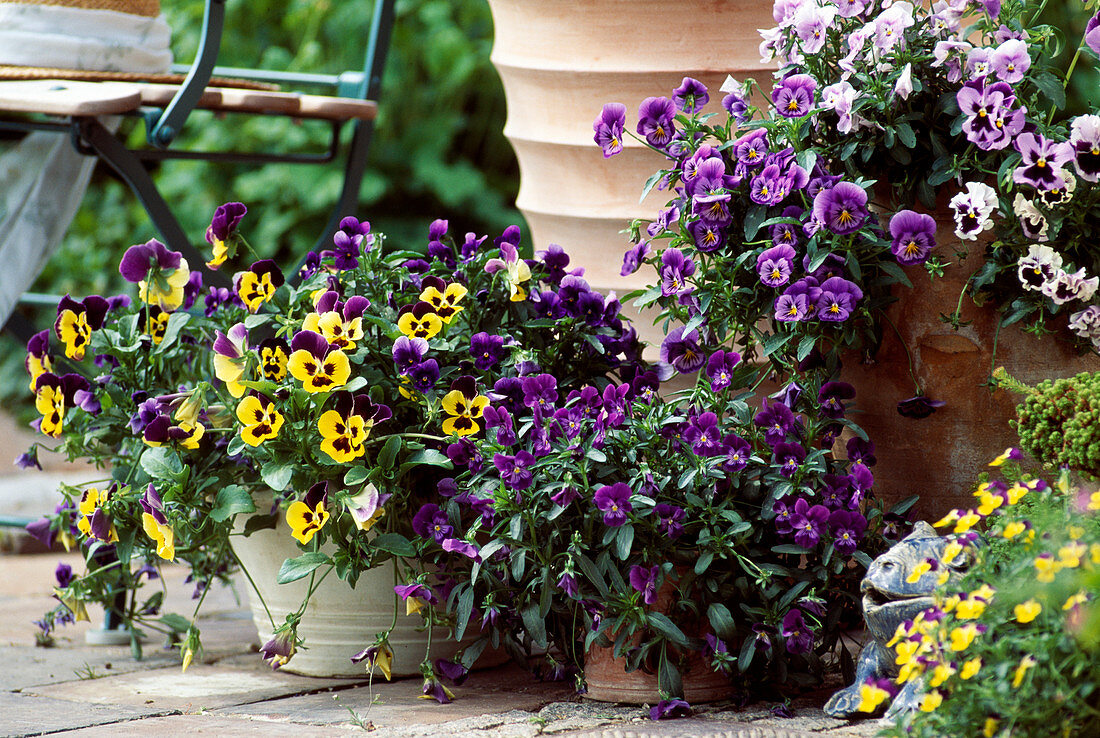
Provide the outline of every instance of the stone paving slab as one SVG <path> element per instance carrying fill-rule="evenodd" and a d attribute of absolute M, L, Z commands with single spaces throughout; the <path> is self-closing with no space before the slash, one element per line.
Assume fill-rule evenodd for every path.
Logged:
<path fill-rule="evenodd" d="M 0 695 L 0 735 L 20 735 L 33 736 L 89 726 L 106 725 L 156 714 L 158 710 L 148 707 L 123 707 L 112 705 L 74 703 L 45 697 L 2 691 Z"/>
<path fill-rule="evenodd" d="M 366 735 L 362 729 L 352 726 L 329 726 L 319 727 L 267 722 L 260 720 L 227 718 L 202 714 L 158 717 L 66 731 L 52 734 L 69 738 L 148 738 L 152 736 L 178 736 L 209 735 L 221 738 L 235 738 L 261 735 L 267 738 L 291 737 L 298 738 L 322 738 Z"/>
<path fill-rule="evenodd" d="M 569 684 L 539 682 L 524 670 L 513 664 L 501 668 L 474 672 L 461 687 L 453 687 L 457 700 L 445 705 L 421 697 L 422 681 L 418 678 L 396 680 L 392 682 L 376 679 L 372 684 L 341 690 L 334 694 L 318 693 L 219 709 L 216 714 L 254 717 L 308 724 L 339 724 L 350 720 L 349 707 L 380 729 L 426 727 L 437 732 L 416 734 L 440 734 L 441 725 L 458 720 L 475 720 L 488 715 L 500 723 L 500 713 L 524 711 L 524 722 L 546 704 L 568 698 L 573 690 Z"/>
<path fill-rule="evenodd" d="M 281 698 L 286 696 L 354 685 L 358 681 L 344 679 L 320 680 L 274 671 L 260 663 L 252 669 L 238 667 L 230 669 L 202 664 L 192 665 L 185 674 L 177 667 L 154 669 L 96 679 L 26 688 L 23 693 L 88 704 L 104 704 L 140 707 L 151 705 L 160 711 L 177 710 L 190 713 Z"/>

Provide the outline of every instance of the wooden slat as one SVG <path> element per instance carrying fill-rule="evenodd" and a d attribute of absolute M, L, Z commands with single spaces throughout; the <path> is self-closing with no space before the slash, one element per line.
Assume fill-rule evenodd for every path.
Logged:
<path fill-rule="evenodd" d="M 230 88 L 208 87 L 200 99 L 197 108 L 219 112 L 234 112 L 285 115 L 295 117 L 334 120 L 373 119 L 377 113 L 377 104 L 373 101 L 364 101 L 345 98 L 282 92 L 256 91 Z M 169 104 L 178 90 L 177 85 L 146 84 L 140 85 L 142 104 L 163 107 Z"/>
<path fill-rule="evenodd" d="M 124 113 L 137 109 L 141 103 L 140 86 L 131 83 L 109 82 L 88 82 L 65 80 L 18 80 L 0 82 L 0 111 L 7 111 L 65 116 L 89 116 Z"/>

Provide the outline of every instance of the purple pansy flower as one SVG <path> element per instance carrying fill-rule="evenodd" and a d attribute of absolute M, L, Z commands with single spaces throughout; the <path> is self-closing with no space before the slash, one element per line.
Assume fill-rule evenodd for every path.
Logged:
<path fill-rule="evenodd" d="M 649 715 L 651 720 L 673 719 L 677 718 L 688 717 L 692 715 L 692 710 L 688 702 L 680 698 L 662 699 L 650 709 Z"/>
<path fill-rule="evenodd" d="M 1070 144 L 1073 148 L 1075 169 L 1079 177 L 1089 182 L 1097 182 L 1100 178 L 1100 115 L 1090 114 L 1075 117 L 1071 123 Z M 1098 27 L 1098 36 L 1100 36 L 1100 24 Z"/>
<path fill-rule="evenodd" d="M 772 90 L 771 99 L 780 115 L 790 118 L 800 118 L 807 114 L 813 105 L 817 82 L 808 74 L 791 74 L 780 81 Z"/>
<path fill-rule="evenodd" d="M 374 238 L 370 233 L 370 224 L 366 221 L 360 221 L 352 216 L 343 218 L 340 222 L 338 230 L 333 235 L 334 250 L 330 253 L 334 258 L 334 267 L 339 270 L 348 270 L 356 268 L 362 251 L 369 250 Z"/>
<path fill-rule="evenodd" d="M 791 409 L 786 405 L 780 402 L 769 402 L 766 398 L 762 403 L 763 409 L 755 415 L 753 420 L 754 424 L 765 430 L 765 439 L 770 445 L 774 445 L 785 440 L 787 436 L 795 426 L 796 419 Z"/>
<path fill-rule="evenodd" d="M 704 364 L 706 360 L 706 355 L 699 343 L 699 334 L 697 329 L 693 329 L 685 334 L 684 330 L 685 326 L 679 326 L 668 333 L 662 342 L 660 350 L 660 360 L 670 365 L 677 371 L 684 374 L 688 374 L 699 370 Z"/>
<path fill-rule="evenodd" d="M 619 482 L 614 484 L 602 486 L 594 493 L 593 502 L 600 511 L 604 512 L 603 521 L 608 527 L 617 527 L 623 525 L 627 519 L 627 513 L 632 512 L 632 505 L 630 499 L 632 492 L 630 488 L 626 483 Z"/>
<path fill-rule="evenodd" d="M 514 456 L 497 453 L 493 456 L 493 461 L 503 481 L 513 490 L 520 491 L 528 489 L 532 485 L 533 473 L 529 467 L 534 463 L 535 458 L 529 451 L 521 450 Z"/>
<path fill-rule="evenodd" d="M 889 224 L 889 230 L 892 237 L 892 251 L 898 263 L 904 266 L 908 266 L 925 263 L 930 252 L 936 245 L 935 239 L 936 225 L 934 218 L 927 214 L 918 213 L 912 210 L 901 210 L 892 217 Z"/>
<path fill-rule="evenodd" d="M 628 276 L 636 272 L 644 261 L 652 252 L 652 248 L 649 241 L 641 241 L 630 248 L 624 254 L 622 267 L 620 272 L 621 276 Z"/>
<path fill-rule="evenodd" d="M 868 199 L 867 192 L 861 187 L 851 182 L 841 181 L 830 188 L 822 190 L 815 196 L 813 204 L 813 219 L 822 224 L 832 232 L 839 235 L 851 233 L 859 229 L 866 220 L 869 214 L 867 207 Z"/>
<path fill-rule="evenodd" d="M 792 654 L 800 654 L 809 652 L 813 646 L 814 632 L 804 620 L 801 611 L 797 609 L 791 609 L 784 617 L 780 630 L 781 634 L 785 640 L 788 652 Z"/>
<path fill-rule="evenodd" d="M 162 243 L 153 239 L 143 244 L 131 246 L 124 254 L 119 267 L 120 274 L 129 282 L 137 283 L 146 279 L 150 270 L 155 265 L 158 269 L 166 271 L 174 271 L 180 268 L 182 257 L 180 253 L 171 251 Z"/>
<path fill-rule="evenodd" d="M 796 252 L 790 245 L 782 244 L 764 250 L 757 258 L 756 267 L 761 282 L 770 287 L 781 287 L 789 282 L 793 271 Z"/>
<path fill-rule="evenodd" d="M 683 534 L 683 522 L 686 518 L 686 512 L 683 508 L 665 503 L 659 503 L 654 507 L 653 514 L 658 518 L 657 529 L 660 534 L 670 539 L 675 539 Z"/>
<path fill-rule="evenodd" d="M 789 522 L 795 544 L 807 549 L 813 549 L 817 544 L 827 525 L 830 513 L 829 509 L 822 505 L 810 505 L 805 499 L 799 498 L 795 503 Z"/>
<path fill-rule="evenodd" d="M 738 472 L 747 466 L 752 454 L 752 449 L 750 444 L 742 438 L 734 434 L 727 434 L 723 440 L 726 450 L 722 465 L 725 470 L 732 473 Z"/>
<path fill-rule="evenodd" d="M 1027 48 L 1027 43 L 1019 39 L 1007 39 L 994 50 L 990 58 L 990 65 L 998 78 L 1006 83 L 1013 84 L 1020 82 L 1031 65 L 1031 61 Z"/>
<path fill-rule="evenodd" d="M 672 140 L 676 132 L 674 124 L 675 107 L 672 101 L 666 97 L 647 97 L 641 104 L 639 110 L 639 121 L 637 125 L 637 132 L 644 137 L 649 144 L 659 149 L 664 149 Z"/>
<path fill-rule="evenodd" d="M 857 303 L 863 296 L 861 289 L 854 283 L 841 277 L 831 277 L 821 284 L 821 294 L 817 302 L 817 314 L 822 321 L 835 322 L 841 322 L 848 319 L 855 308 Z"/>
<path fill-rule="evenodd" d="M 503 355 L 504 336 L 495 335 L 484 332 L 480 332 L 471 336 L 470 352 L 474 359 L 474 366 L 481 371 L 486 371 L 494 365 Z"/>
<path fill-rule="evenodd" d="M 600 114 L 593 123 L 594 137 L 595 143 L 601 147 L 604 157 L 608 158 L 623 151 L 623 136 L 626 113 L 625 105 L 613 102 L 604 105 Z"/>
<path fill-rule="evenodd" d="M 720 224 L 700 219 L 689 223 L 688 229 L 693 239 L 695 247 L 701 252 L 708 253 L 716 251 L 722 248 L 726 242 L 725 230 Z"/>
<path fill-rule="evenodd" d="M 867 527 L 867 519 L 857 511 L 835 510 L 829 516 L 829 527 L 834 537 L 834 547 L 837 552 L 845 556 L 850 556 L 856 551 L 860 540 Z"/>
<path fill-rule="evenodd" d="M 741 355 L 736 352 L 727 352 L 720 349 L 711 354 L 707 361 L 707 376 L 710 381 L 712 390 L 717 393 L 731 386 L 733 370 L 741 362 Z"/>
<path fill-rule="evenodd" d="M 579 589 L 577 583 L 573 574 L 569 572 L 564 572 L 555 585 L 564 592 L 567 597 L 576 598 L 579 593 Z"/>
<path fill-rule="evenodd" d="M 1098 12 L 1086 23 L 1084 39 L 1085 44 L 1095 53 L 1100 55 L 1100 12 Z"/>
<path fill-rule="evenodd" d="M 683 252 L 677 248 L 668 248 L 661 255 L 661 265 L 659 271 L 661 279 L 661 290 L 663 296 L 678 295 L 690 289 L 687 283 L 687 278 L 695 274 L 696 266 L 693 260 L 684 256 Z"/>
<path fill-rule="evenodd" d="M 698 111 L 709 102 L 709 94 L 705 85 L 696 79 L 689 77 L 684 77 L 680 86 L 673 91 L 672 101 L 677 109 L 689 115 Z"/>
<path fill-rule="evenodd" d="M 1023 133 L 1016 138 L 1015 146 L 1022 156 L 1022 163 L 1013 171 L 1013 180 L 1018 184 L 1026 184 L 1042 191 L 1065 188 L 1066 184 L 1063 168 L 1074 160 L 1074 150 L 1072 145 L 1066 142 L 1056 142 L 1041 135 L 1030 133 Z"/>
<path fill-rule="evenodd" d="M 406 374 L 421 363 L 429 348 L 427 340 L 419 337 L 410 337 L 403 335 L 396 340 L 392 349 L 392 357 L 400 374 Z"/>
<path fill-rule="evenodd" d="M 521 381 L 524 405 L 533 408 L 553 408 L 559 397 L 557 386 L 557 379 L 549 374 L 544 373 L 537 375 L 523 377 Z"/>
<path fill-rule="evenodd" d="M 936 409 L 945 405 L 946 401 L 934 400 L 925 396 L 915 396 L 898 402 L 897 407 L 897 412 L 905 417 L 919 419 L 927 417 L 936 411 Z"/>
<path fill-rule="evenodd" d="M 789 478 L 793 476 L 798 470 L 806 455 L 804 447 L 799 443 L 780 442 L 774 445 L 774 463 L 781 466 L 780 472 L 782 476 Z"/>
<path fill-rule="evenodd" d="M 428 359 L 421 362 L 415 366 L 406 373 L 410 380 L 414 389 L 422 393 L 426 392 L 432 389 L 440 376 L 440 371 L 438 363 L 435 359 Z"/>
<path fill-rule="evenodd" d="M 844 400 L 855 398 L 855 390 L 853 386 L 845 382 L 835 381 L 830 381 L 823 384 L 818 395 L 818 400 L 822 415 L 829 418 L 836 419 L 842 418 L 845 413 L 845 407 Z"/>
<path fill-rule="evenodd" d="M 956 100 L 961 112 L 967 116 L 962 128 L 968 140 L 984 150 L 997 150 L 1005 148 L 1017 134 L 1021 132 L 1025 123 L 1025 109 L 1014 109 L 1016 100 L 1012 88 L 1004 82 L 995 82 L 986 86 L 983 78 L 966 82 L 956 95 Z"/>
<path fill-rule="evenodd" d="M 657 595 L 657 580 L 660 573 L 660 567 L 655 565 L 651 567 L 646 567 L 638 565 L 633 565 L 629 572 L 629 581 L 632 587 L 637 591 L 642 593 L 645 604 L 652 604 L 656 601 Z"/>

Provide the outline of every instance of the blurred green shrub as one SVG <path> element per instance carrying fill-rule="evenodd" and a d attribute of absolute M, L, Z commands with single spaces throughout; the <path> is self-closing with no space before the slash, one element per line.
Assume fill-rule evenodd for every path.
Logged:
<path fill-rule="evenodd" d="M 378 115 L 357 215 L 388 235 L 391 246 L 416 249 L 426 243 L 427 223 L 436 218 L 449 218 L 455 230 L 497 235 L 509 224 L 524 222 L 513 205 L 519 182 L 516 160 L 502 132 L 506 109 L 500 81 L 489 61 L 493 26 L 486 0 L 399 0 Z M 250 207 L 243 229 L 257 252 L 289 266 L 313 246 L 343 185 L 340 166 L 267 165 L 257 168 L 202 162 L 163 162 L 153 176 L 187 233 L 199 244 L 215 206 L 236 199 Z M 370 3 L 357 0 L 229 0 L 219 65 L 323 73 L 363 69 Z M 116 292 L 124 287 L 116 265 L 126 247 L 157 235 L 129 190 L 101 165 L 61 248 L 31 289 L 40 293 L 85 295 Z M 180 144 L 189 148 L 227 150 L 284 150 L 312 140 L 322 150 L 328 138 L 325 129 L 274 117 L 212 116 L 197 114 L 189 122 Z M 162 7 L 173 30 L 173 49 L 177 62 L 188 63 L 194 56 L 201 30 L 203 2 L 162 2 Z M 23 348 L 9 337 L 0 342 L 0 398 L 6 407 L 28 398 L 22 372 Z M 39 310 L 35 325 L 50 327 L 54 317 Z M 145 130 L 134 122 L 133 143 L 141 144 Z"/>

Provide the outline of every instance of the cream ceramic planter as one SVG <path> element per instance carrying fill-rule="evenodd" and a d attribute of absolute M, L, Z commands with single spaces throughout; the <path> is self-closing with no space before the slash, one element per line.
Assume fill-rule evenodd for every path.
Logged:
<path fill-rule="evenodd" d="M 312 597 L 297 631 L 307 648 L 298 651 L 281 670 L 313 677 L 360 677 L 364 675 L 364 665 L 352 663 L 349 658 L 374 642 L 376 635 L 391 626 L 394 606 L 394 566 L 390 562 L 363 573 L 354 589 L 333 573 L 326 577 Z M 301 554 L 285 522 L 280 518 L 277 528 L 258 531 L 247 537 L 235 534 L 231 540 L 234 552 L 247 570 L 269 609 L 276 625 L 282 624 L 287 614 L 298 609 L 308 589 L 309 577 L 283 585 L 276 584 L 276 576 L 284 560 Z M 397 624 L 389 639 L 394 655 L 392 673 L 394 677 L 416 676 L 425 654 L 426 634 L 421 615 L 406 616 L 403 603 L 398 602 Z M 430 659 L 451 658 L 460 645 L 448 640 L 448 629 L 436 627 L 434 633 Z M 255 593 L 250 593 L 250 607 L 261 641 L 266 642 L 272 635 L 271 621 Z M 238 533 L 243 527 L 243 518 L 238 518 Z"/>
<path fill-rule="evenodd" d="M 630 242 L 623 232 L 634 218 L 653 218 L 669 193 L 655 190 L 638 203 L 645 182 L 667 160 L 627 137 L 623 153 L 607 160 L 593 141 L 592 123 L 606 102 L 621 102 L 627 106 L 627 128 L 634 130 L 639 102 L 650 96 L 670 95 L 686 75 L 704 82 L 712 94 L 706 112 L 721 112 L 719 88 L 728 73 L 740 80 L 751 75 L 769 89 L 772 70 L 760 64 L 758 28 L 772 27 L 771 4 L 754 0 L 579 0 L 575 2 L 547 2 L 543 0 L 489 0 L 496 32 L 491 59 L 503 82 L 509 112 L 505 132 L 516 153 L 522 176 L 517 204 L 528 221 L 536 250 L 557 242 L 571 255 L 571 266 L 584 266 L 586 278 L 594 288 L 621 294 L 657 280 L 649 267 L 629 277 L 620 276 L 622 257 Z M 644 338 L 659 341 L 662 336 L 645 321 L 637 325 Z"/>

